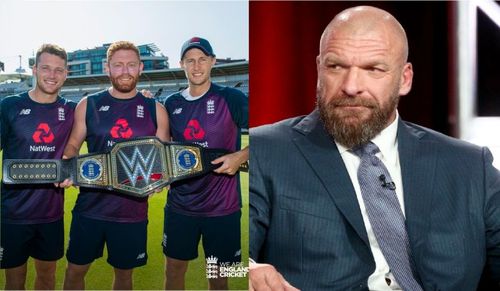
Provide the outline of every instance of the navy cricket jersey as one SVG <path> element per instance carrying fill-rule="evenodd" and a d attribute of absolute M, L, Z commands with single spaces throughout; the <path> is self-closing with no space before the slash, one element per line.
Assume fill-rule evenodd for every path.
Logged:
<path fill-rule="evenodd" d="M 233 152 L 239 150 L 241 138 L 240 128 L 248 128 L 248 98 L 240 91 L 232 88 L 220 86 L 212 83 L 210 89 L 202 96 L 194 100 L 189 100 L 184 97 L 182 92 L 175 93 L 166 99 L 165 106 L 169 115 L 171 133 L 174 141 L 192 142 L 208 148 L 222 148 Z M 239 210 L 241 206 L 241 197 L 239 183 L 239 175 L 230 176 L 211 172 L 203 176 L 173 183 L 168 194 L 167 206 L 176 212 L 187 215 L 208 217 L 227 215 Z"/>
<path fill-rule="evenodd" d="M 8 97 L 1 102 L 1 140 L 3 152 L 3 159 L 61 159 L 72 128 L 76 103 L 60 97 L 53 103 L 45 104 L 33 101 L 26 92 L 21 94 Z M 1 218 L 3 223 L 24 224 L 47 223 L 63 218 L 64 196 L 64 189 L 58 188 L 51 184 L 27 185 L 6 185 L 2 183 L 1 188 Z"/>
<path fill-rule="evenodd" d="M 140 92 L 130 99 L 120 99 L 112 97 L 107 90 L 87 96 L 86 120 L 87 132 L 86 140 L 89 153 L 109 151 L 114 143 L 137 137 L 156 135 L 156 100 L 145 98 Z M 147 220 L 148 202 L 148 197 L 134 197 L 111 191 L 81 187 L 73 212 L 90 218 L 116 222 L 137 222 Z"/>

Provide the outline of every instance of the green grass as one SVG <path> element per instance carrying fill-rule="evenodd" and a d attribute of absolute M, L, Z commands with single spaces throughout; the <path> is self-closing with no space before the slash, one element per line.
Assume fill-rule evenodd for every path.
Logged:
<path fill-rule="evenodd" d="M 163 223 L 164 215 L 163 210 L 166 200 L 166 191 L 151 196 L 149 202 L 148 247 L 148 262 L 145 266 L 134 269 L 134 289 L 141 290 L 154 290 L 163 289 L 164 279 L 164 257 L 161 244 L 163 229 Z M 113 277 L 113 268 L 106 262 L 107 256 L 106 251 L 101 259 L 94 261 L 86 277 L 86 288 L 90 290 L 102 290 L 111 289 Z M 197 290 L 208 289 L 205 271 L 205 265 L 203 251 L 200 243 L 199 250 L 199 258 L 190 262 L 186 279 L 186 289 Z M 241 173 L 241 184 L 243 204 L 241 224 L 242 258 L 246 267 L 248 260 L 248 173 Z M 71 211 L 75 203 L 78 192 L 75 188 L 66 189 L 65 202 L 65 250 L 68 242 L 69 229 L 71 222 Z M 62 289 L 64 274 L 67 262 L 64 256 L 58 263 L 56 277 L 56 289 Z M 229 278 L 229 284 L 231 290 L 248 290 L 248 280 L 245 276 L 244 278 Z M 34 276 L 35 274 L 32 259 L 28 260 L 28 273 L 26 283 L 26 289 L 34 289 Z M 0 289 L 3 289 L 5 285 L 5 276 L 3 270 L 0 274 Z M 248 134 L 242 137 L 242 145 L 248 145 Z M 87 151 L 84 149 L 81 152 L 82 154 Z"/>

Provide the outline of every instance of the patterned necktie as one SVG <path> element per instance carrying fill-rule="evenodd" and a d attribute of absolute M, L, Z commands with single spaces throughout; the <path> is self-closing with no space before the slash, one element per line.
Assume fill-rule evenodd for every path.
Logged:
<path fill-rule="evenodd" d="M 357 173 L 363 199 L 374 234 L 384 256 L 398 284 L 406 291 L 423 290 L 414 277 L 412 271 L 412 261 L 410 252 L 409 241 L 405 225 L 405 219 L 400 206 L 396 195 L 394 183 L 385 180 L 392 181 L 389 172 L 382 162 L 375 154 L 379 152 L 379 148 L 374 143 L 370 142 L 368 144 L 353 149 L 353 152 L 360 157 L 361 162 Z"/>

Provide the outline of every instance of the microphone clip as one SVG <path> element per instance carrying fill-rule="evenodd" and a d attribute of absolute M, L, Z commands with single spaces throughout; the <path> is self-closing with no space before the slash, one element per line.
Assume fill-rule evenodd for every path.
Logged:
<path fill-rule="evenodd" d="M 396 188 L 396 187 L 395 183 L 391 181 L 387 182 L 386 180 L 386 176 L 383 174 L 379 176 L 379 180 L 382 182 L 381 186 L 385 188 L 387 188 L 391 190 L 395 190 Z"/>

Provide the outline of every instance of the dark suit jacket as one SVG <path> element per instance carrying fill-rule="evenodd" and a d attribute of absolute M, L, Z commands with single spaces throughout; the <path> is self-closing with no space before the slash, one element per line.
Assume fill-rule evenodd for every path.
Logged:
<path fill-rule="evenodd" d="M 273 264 L 292 285 L 305 290 L 366 290 L 368 277 L 373 273 L 375 265 L 353 186 L 336 145 L 323 128 L 318 112 L 314 111 L 311 115 L 286 120 L 273 125 L 250 129 L 251 152 L 250 185 L 250 257 L 258 262 Z M 407 122 L 398 121 L 398 144 L 404 192 L 407 231 L 418 274 L 425 290 L 476 290 L 482 274 L 498 284 L 500 278 L 500 174 L 492 165 L 492 156 L 488 149 L 473 145 Z"/>

